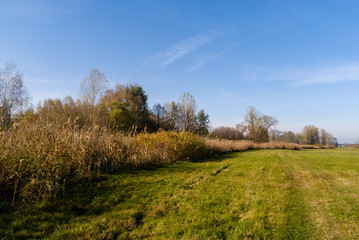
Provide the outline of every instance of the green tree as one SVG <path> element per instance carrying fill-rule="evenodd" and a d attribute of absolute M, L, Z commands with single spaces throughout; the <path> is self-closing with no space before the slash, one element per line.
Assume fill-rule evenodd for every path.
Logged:
<path fill-rule="evenodd" d="M 110 118 L 113 122 L 117 128 L 128 131 L 128 129 L 129 131 L 133 125 L 134 127 L 134 120 L 130 113 L 130 112 L 126 103 L 119 101 L 115 100 L 111 102 L 110 107 L 111 111 L 110 114 Z"/>
<path fill-rule="evenodd" d="M 203 135 L 208 135 L 209 131 L 209 125 L 210 121 L 209 119 L 209 115 L 205 113 L 203 109 L 199 111 L 197 115 L 197 133 L 200 135 L 205 136 Z"/>
<path fill-rule="evenodd" d="M 111 89 L 107 90 L 105 95 L 102 100 L 102 106 L 110 112 L 109 116 L 110 120 L 114 126 L 122 130 L 127 131 L 131 130 L 134 126 L 138 132 L 152 127 L 152 122 L 149 116 L 149 113 L 147 105 L 147 96 L 141 86 L 137 85 L 132 85 L 126 86 L 116 85 L 115 89 Z"/>

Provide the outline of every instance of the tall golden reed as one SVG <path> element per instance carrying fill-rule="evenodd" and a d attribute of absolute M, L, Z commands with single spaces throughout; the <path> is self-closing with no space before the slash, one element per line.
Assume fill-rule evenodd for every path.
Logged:
<path fill-rule="evenodd" d="M 178 161 L 199 159 L 214 153 L 237 151 L 244 151 L 250 149 L 287 149 L 316 148 L 312 146 L 304 146 L 295 144 L 274 142 L 257 144 L 249 141 L 238 141 L 202 138 L 187 132 L 172 132 L 144 133 L 136 135 L 126 135 L 120 132 L 111 132 L 105 128 L 101 128 L 97 126 L 87 129 L 80 130 L 66 125 L 60 127 L 52 123 L 38 124 L 24 125 L 19 128 L 0 135 L 0 200 L 9 203 L 20 202 L 32 202 L 55 197 L 66 192 L 67 188 L 76 188 L 89 183 L 104 173 L 125 169 L 142 167 L 148 165 L 155 165 L 173 163 Z"/>

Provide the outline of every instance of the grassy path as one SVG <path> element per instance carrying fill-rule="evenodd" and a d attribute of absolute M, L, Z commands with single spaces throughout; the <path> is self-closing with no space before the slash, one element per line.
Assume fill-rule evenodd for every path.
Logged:
<path fill-rule="evenodd" d="M 324 152 L 316 151 L 303 153 L 299 156 L 291 156 L 291 161 L 287 163 L 294 174 L 296 180 L 299 184 L 298 189 L 301 193 L 306 204 L 310 219 L 314 227 L 312 234 L 313 238 L 328 239 L 359 239 L 359 175 L 358 152 L 354 150 L 346 150 L 343 156 L 344 151 L 339 151 L 327 150 Z"/>
<path fill-rule="evenodd" d="M 300 151 L 278 150 L 263 150 L 234 153 L 215 157 L 198 162 L 188 162 L 146 170 L 139 170 L 107 175 L 92 187 L 69 195 L 61 201 L 42 203 L 33 208 L 13 214 L 1 214 L 0 223 L 0 239 L 33 238 L 66 239 L 138 239 L 142 238 L 155 239 L 359 239 L 359 151 L 352 149 L 339 149 L 337 150 L 304 150 Z"/>

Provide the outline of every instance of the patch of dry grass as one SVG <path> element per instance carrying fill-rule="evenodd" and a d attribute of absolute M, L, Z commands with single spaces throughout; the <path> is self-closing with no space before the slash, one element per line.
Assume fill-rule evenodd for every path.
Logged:
<path fill-rule="evenodd" d="M 254 150 L 257 149 L 286 149 L 290 150 L 309 149 L 318 149 L 318 147 L 311 145 L 301 145 L 293 143 L 280 142 L 270 141 L 272 142 L 260 143 L 255 143 L 251 141 L 243 140 L 232 140 L 218 139 L 206 138 L 205 140 L 208 147 L 212 152 L 227 152 L 240 151 L 244 151 L 252 149 Z"/>
<path fill-rule="evenodd" d="M 182 160 L 201 158 L 206 155 L 207 149 L 204 141 L 191 133 L 162 132 L 153 134 L 141 134 L 134 136 L 125 135 L 120 132 L 110 132 L 105 128 L 94 127 L 86 130 L 80 130 L 64 127 L 60 128 L 52 123 L 44 125 L 29 125 L 3 135 L 0 138 L 0 200 L 7 202 L 13 202 L 18 199 L 23 200 L 37 201 L 43 198 L 51 198 L 65 191 L 68 186 L 77 187 L 86 184 L 97 178 L 103 173 L 121 169 L 136 168 L 147 165 L 169 163 Z"/>
<path fill-rule="evenodd" d="M 136 168 L 148 165 L 166 164 L 189 159 L 194 160 L 216 153 L 239 151 L 244 151 L 250 149 L 289 149 L 316 148 L 312 146 L 303 146 L 295 144 L 274 142 L 257 144 L 249 141 L 238 141 L 218 139 L 206 139 L 187 132 L 172 132 L 144 133 L 136 135 L 126 135 L 120 132 L 111 132 L 106 129 L 95 126 L 89 129 L 77 129 L 74 124 L 66 124 L 60 127 L 52 123 L 38 124 L 24 125 L 17 129 L 4 133 L 0 137 L 0 200 L 9 203 L 18 201 L 35 202 L 45 198 L 53 198 L 60 194 L 64 194 L 68 187 L 75 188 L 88 185 L 92 181 L 100 177 L 104 173 L 123 169 Z"/>

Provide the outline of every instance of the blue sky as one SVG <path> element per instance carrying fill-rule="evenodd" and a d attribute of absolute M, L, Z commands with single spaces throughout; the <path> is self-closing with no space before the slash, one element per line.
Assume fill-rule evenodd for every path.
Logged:
<path fill-rule="evenodd" d="M 185 92 L 191 93 L 196 100 L 199 109 L 203 108 L 210 116 L 212 126 L 234 126 L 242 121 L 248 106 L 253 105 L 264 114 L 275 116 L 280 122 L 276 129 L 298 132 L 306 125 L 311 124 L 327 130 L 337 137 L 340 142 L 354 142 L 359 139 L 358 112 L 359 98 L 359 1 L 352 0 L 294 1 L 258 0 L 236 1 L 136 1 L 98 1 L 0 0 L 0 65 L 9 62 L 16 63 L 24 77 L 24 81 L 31 95 L 34 105 L 46 98 L 62 98 L 68 95 L 78 97 L 80 80 L 95 66 L 107 76 L 113 87 L 117 83 L 122 84 L 139 83 L 149 96 L 149 105 L 176 100 Z"/>

